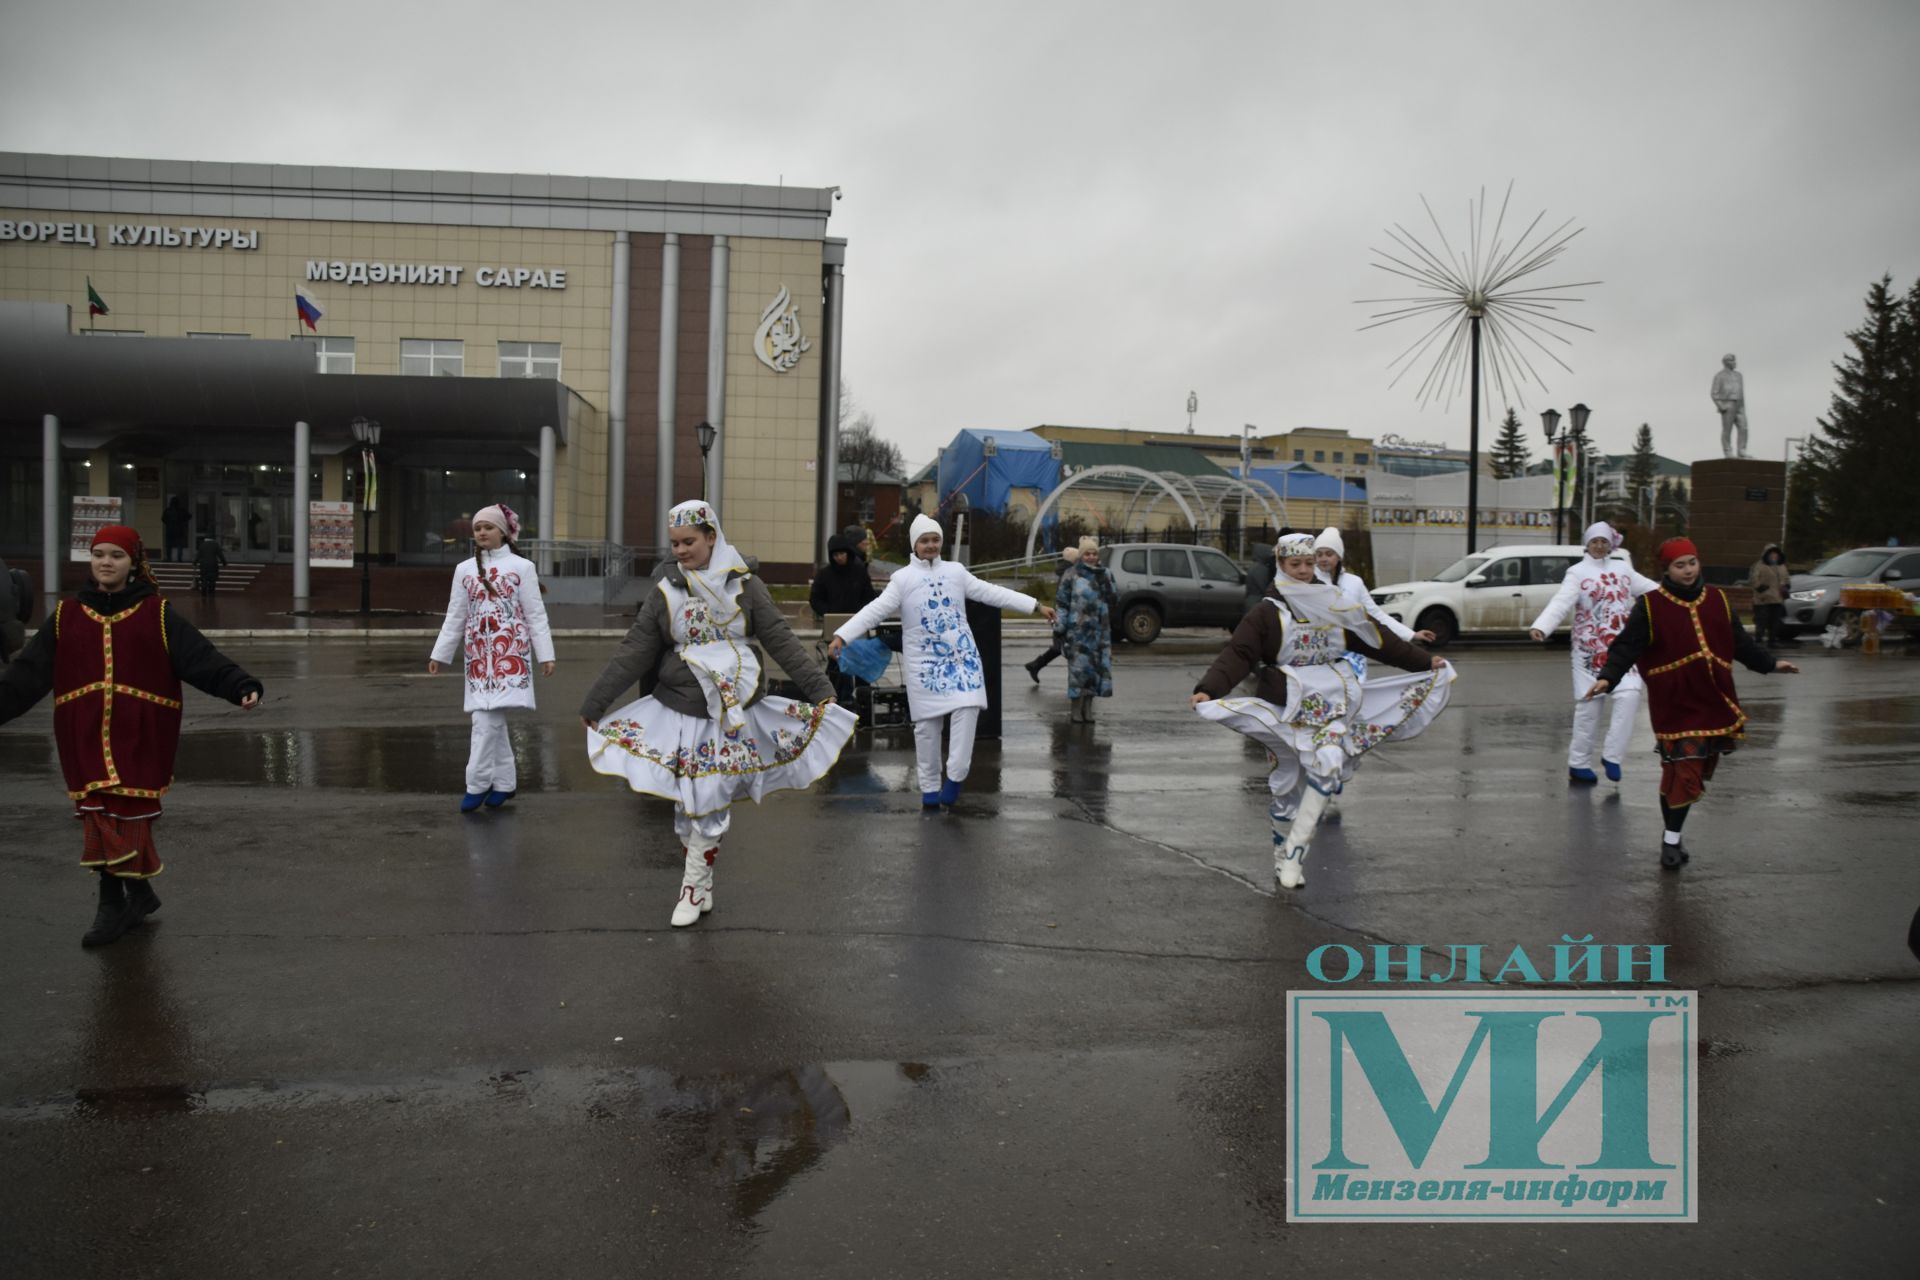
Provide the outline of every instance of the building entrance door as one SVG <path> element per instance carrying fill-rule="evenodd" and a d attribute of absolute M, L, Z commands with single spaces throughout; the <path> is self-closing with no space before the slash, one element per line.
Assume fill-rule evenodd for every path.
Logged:
<path fill-rule="evenodd" d="M 230 562 L 274 563 L 291 560 L 293 532 L 291 482 L 278 468 L 253 479 L 246 468 L 217 468 L 246 476 L 238 484 L 230 476 L 197 480 L 190 494 L 194 538 L 214 537 Z"/>

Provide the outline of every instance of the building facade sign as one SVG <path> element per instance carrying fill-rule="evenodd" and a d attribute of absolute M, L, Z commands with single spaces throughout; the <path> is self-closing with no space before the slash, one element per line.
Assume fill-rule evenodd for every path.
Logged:
<path fill-rule="evenodd" d="M 256 250 L 261 246 L 258 228 L 241 229 L 127 224 L 107 224 L 107 244 L 115 245 L 174 248 Z M 20 220 L 0 220 L 0 242 L 14 241 L 51 244 L 73 244 L 98 247 L 97 224 L 91 223 Z"/>
<path fill-rule="evenodd" d="M 811 341 L 802 335 L 798 304 L 792 301 L 789 289 L 783 284 L 773 300 L 763 311 L 754 338 L 753 352 L 760 363 L 777 374 L 794 369 L 803 353 L 811 349 Z"/>
<path fill-rule="evenodd" d="M 354 285 L 383 284 L 457 286 L 467 267 L 452 264 L 380 263 L 308 260 L 305 275 L 306 281 L 329 281 Z M 535 288 L 565 290 L 567 282 L 567 270 L 554 268 L 481 267 L 470 276 L 479 287 Z"/>

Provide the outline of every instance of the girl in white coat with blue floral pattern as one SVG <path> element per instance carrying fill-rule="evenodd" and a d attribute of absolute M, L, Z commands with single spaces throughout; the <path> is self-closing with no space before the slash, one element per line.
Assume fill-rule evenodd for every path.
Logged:
<path fill-rule="evenodd" d="M 940 558 L 944 537 L 937 522 L 922 513 L 912 523 L 913 559 L 890 578 L 882 594 L 836 631 L 828 653 L 835 658 L 847 642 L 862 637 L 881 622 L 897 614 L 903 623 L 903 659 L 911 718 L 914 722 L 918 779 L 924 807 L 953 806 L 969 773 L 979 711 L 987 705 L 984 673 L 977 645 L 964 614 L 966 600 L 1027 613 L 1041 612 L 1051 623 L 1056 612 L 1028 595 L 983 582 L 960 565 Z M 943 724 L 949 737 L 943 782 L 940 747 Z"/>

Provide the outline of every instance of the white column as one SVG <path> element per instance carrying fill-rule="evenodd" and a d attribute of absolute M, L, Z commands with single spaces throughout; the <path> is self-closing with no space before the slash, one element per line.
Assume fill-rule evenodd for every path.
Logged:
<path fill-rule="evenodd" d="M 551 548 L 554 539 L 555 501 L 556 433 L 550 424 L 540 427 L 539 442 L 538 514 L 541 543 L 545 549 L 541 553 L 537 567 L 543 576 L 552 572 Z"/>
<path fill-rule="evenodd" d="M 618 231 L 615 237 L 613 256 L 613 295 L 611 307 L 607 468 L 607 540 L 615 544 L 625 543 L 625 489 L 631 246 L 629 231 Z"/>
<path fill-rule="evenodd" d="M 837 477 L 843 301 L 843 265 L 834 262 L 824 268 L 826 354 L 821 386 L 821 415 L 819 435 L 815 562 L 823 564 L 827 561 L 826 542 L 836 530 L 838 488 Z"/>
<path fill-rule="evenodd" d="M 730 253 L 726 236 L 715 235 L 712 246 L 707 371 L 706 419 L 716 430 L 715 441 L 708 458 L 708 500 L 725 520 L 724 478 L 725 474 L 724 460 L 727 442 L 724 426 L 726 387 Z"/>
<path fill-rule="evenodd" d="M 294 423 L 293 494 L 293 593 L 295 610 L 307 608 L 310 597 L 309 567 L 310 563 L 311 435 L 310 424 L 304 421 Z"/>
<path fill-rule="evenodd" d="M 663 548 L 668 545 L 667 518 L 674 501 L 675 406 L 677 391 L 677 367 L 680 260 L 679 237 L 674 233 L 665 233 L 662 258 L 661 329 L 658 365 L 658 408 L 656 500 L 652 534 L 653 546 Z"/>
<path fill-rule="evenodd" d="M 60 517 L 60 424 L 56 415 L 43 415 L 42 541 L 43 552 L 42 591 L 49 603 L 58 597 L 60 590 L 60 576 L 65 557 L 65 546 Z"/>

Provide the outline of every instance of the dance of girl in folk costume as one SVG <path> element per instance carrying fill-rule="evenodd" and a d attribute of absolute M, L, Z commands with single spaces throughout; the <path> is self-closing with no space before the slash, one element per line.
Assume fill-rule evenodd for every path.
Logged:
<path fill-rule="evenodd" d="M 834 633 L 828 654 L 836 658 L 847 643 L 865 636 L 874 626 L 898 614 L 903 623 L 903 660 L 910 712 L 914 725 L 918 781 L 924 810 L 954 805 L 969 774 L 979 711 L 988 704 L 980 654 L 964 613 L 969 599 L 996 608 L 1042 613 L 1052 623 L 1057 612 L 1026 595 L 980 581 L 961 565 L 940 558 L 944 535 L 936 521 L 921 513 L 911 523 L 912 561 L 892 575 L 880 596 Z M 942 779 L 941 736 L 943 721 L 948 726 L 949 745 Z"/>
<path fill-rule="evenodd" d="M 674 828 L 684 848 L 684 875 L 670 923 L 687 927 L 712 909 L 715 857 L 730 825 L 730 805 L 743 797 L 758 802 L 771 791 L 805 788 L 831 769 L 857 725 L 857 717 L 834 703 L 832 686 L 793 634 L 751 562 L 729 545 L 713 507 L 701 500 L 674 506 L 667 520 L 674 563 L 649 595 L 638 618 L 581 705 L 589 759 L 595 771 L 625 779 L 633 790 L 675 802 Z M 763 665 L 749 638 L 759 639 L 810 700 L 806 703 L 769 695 Z M 651 692 L 608 713 L 624 690 L 653 678 Z"/>
<path fill-rule="evenodd" d="M 1690 860 L 1680 835 L 1685 821 L 1713 775 L 1720 756 L 1734 751 L 1744 735 L 1745 715 L 1738 702 L 1731 670 L 1735 659 L 1759 674 L 1798 674 L 1796 664 L 1776 660 L 1744 631 L 1724 591 L 1701 582 L 1701 566 L 1696 545 L 1684 537 L 1663 542 L 1657 552 L 1665 574 L 1654 589 L 1640 596 L 1607 652 L 1604 664 L 1584 697 L 1591 700 L 1617 688 L 1635 667 L 1644 680 L 1661 763 L 1660 806 L 1664 821 L 1661 866 L 1672 871 Z"/>
<path fill-rule="evenodd" d="M 508 732 L 506 712 L 515 709 L 534 710 L 533 666 L 536 660 L 547 677 L 555 671 L 555 653 L 535 565 L 513 549 L 521 531 L 518 515 L 502 503 L 480 509 L 471 521 L 475 555 L 456 567 L 447 614 L 427 668 L 434 675 L 464 650 L 465 709 L 472 717 L 469 759 L 460 811 L 467 814 L 481 807 L 498 808 L 517 793 L 517 768 Z"/>
<path fill-rule="evenodd" d="M 117 524 L 98 530 L 91 547 L 92 585 L 62 603 L 0 677 L 0 724 L 21 715 L 49 691 L 54 692 L 54 733 L 69 796 L 83 825 L 82 866 L 99 874 L 97 913 L 81 944 L 88 947 L 110 944 L 162 905 L 148 881 L 163 870 L 152 833 L 172 780 L 182 721 L 182 682 L 249 710 L 258 705 L 264 686 L 216 649 L 189 621 L 166 607 L 150 571 L 138 532 Z"/>
<path fill-rule="evenodd" d="M 1568 781 L 1578 784 L 1597 784 L 1592 755 L 1603 704 L 1588 697 L 1589 691 L 1637 600 L 1659 584 L 1635 571 L 1630 563 L 1609 558 L 1624 539 L 1609 523 L 1599 521 L 1585 530 L 1585 558 L 1568 568 L 1558 591 L 1531 626 L 1531 639 L 1543 643 L 1572 614 L 1571 659 L 1575 713 L 1568 759 Z M 1645 687 L 1639 674 L 1630 670 L 1612 687 L 1610 720 L 1600 760 L 1608 780 L 1620 781 L 1623 761 Z"/>
<path fill-rule="evenodd" d="M 1329 801 L 1351 777 L 1362 756 L 1389 739 L 1402 740 L 1417 736 L 1445 707 L 1456 672 L 1448 662 L 1377 628 L 1366 612 L 1331 584 L 1315 581 L 1314 539 L 1303 531 L 1283 538 L 1275 548 L 1280 572 L 1267 596 L 1241 621 L 1228 644 L 1197 685 L 1190 701 L 1202 717 L 1225 725 L 1267 747 L 1275 763 L 1269 777 L 1275 873 L 1281 886 L 1292 890 L 1305 884 L 1303 867 L 1317 824 Z M 1350 650 L 1417 674 L 1361 682 L 1345 659 Z M 1249 673 L 1256 673 L 1256 697 L 1228 696 Z"/>

